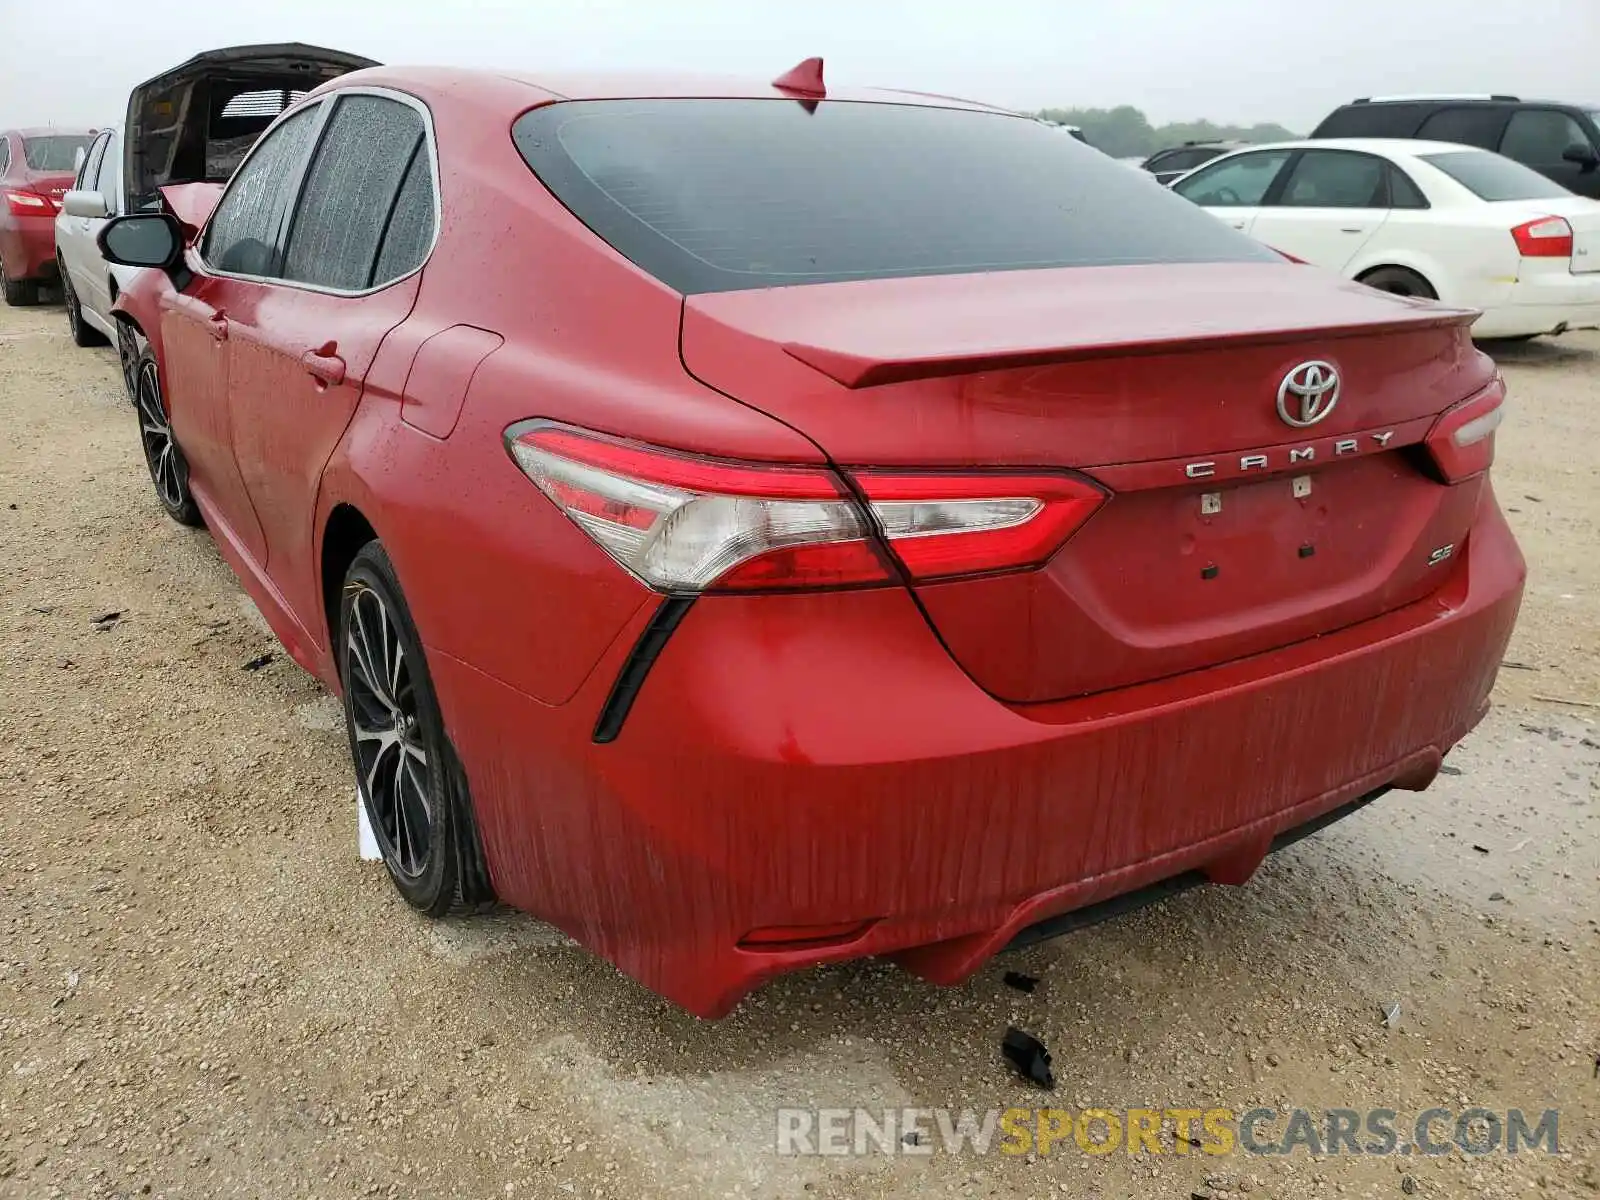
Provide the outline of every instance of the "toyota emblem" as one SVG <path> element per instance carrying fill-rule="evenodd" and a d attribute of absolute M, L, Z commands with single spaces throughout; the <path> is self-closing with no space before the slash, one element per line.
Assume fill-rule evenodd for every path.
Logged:
<path fill-rule="evenodd" d="M 1335 409 L 1340 393 L 1340 378 L 1337 369 L 1328 361 L 1317 360 L 1300 363 L 1285 376 L 1277 391 L 1277 411 L 1282 420 L 1291 427 L 1302 428 L 1314 425 L 1325 419 Z"/>

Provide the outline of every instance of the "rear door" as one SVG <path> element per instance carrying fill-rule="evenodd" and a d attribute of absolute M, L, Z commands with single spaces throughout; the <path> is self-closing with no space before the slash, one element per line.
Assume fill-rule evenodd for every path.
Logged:
<path fill-rule="evenodd" d="M 1172 185 L 1174 192 L 1205 208 L 1228 225 L 1242 232 L 1251 233 L 1263 202 L 1286 163 L 1293 157 L 1294 151 L 1287 149 L 1271 149 L 1234 154 L 1200 168 Z"/>
<path fill-rule="evenodd" d="M 1279 251 L 1330 270 L 1341 271 L 1385 222 L 1389 214 L 1389 163 L 1374 155 L 1342 150 L 1308 150 L 1300 153 L 1279 182 L 1270 190 L 1250 230 L 1252 236 Z"/>
<path fill-rule="evenodd" d="M 309 629 L 318 625 L 307 617 L 321 610 L 320 582 L 313 558 L 313 517 L 322 471 L 355 412 L 366 374 L 385 335 L 408 316 L 417 294 L 420 266 L 434 238 L 436 209 L 434 154 L 426 111 L 417 100 L 395 93 L 351 89 L 325 101 L 326 120 L 268 278 L 231 280 L 229 383 L 232 443 L 239 469 L 266 538 L 266 573 Z"/>

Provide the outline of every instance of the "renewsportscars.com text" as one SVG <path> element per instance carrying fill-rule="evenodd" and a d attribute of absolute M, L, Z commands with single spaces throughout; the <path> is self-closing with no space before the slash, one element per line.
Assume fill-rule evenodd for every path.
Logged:
<path fill-rule="evenodd" d="M 776 1147 L 778 1154 L 832 1156 L 966 1154 L 1208 1155 L 1223 1156 L 1242 1152 L 1255 1155 L 1410 1155 L 1559 1153 L 1559 1110 L 1549 1109 L 1530 1115 L 1519 1109 L 1431 1108 L 1409 1117 L 1387 1108 L 1279 1109 L 1260 1107 L 1243 1110 L 1216 1108 L 961 1109 L 909 1108 L 871 1110 L 863 1108 L 779 1109 L 776 1116 Z"/>

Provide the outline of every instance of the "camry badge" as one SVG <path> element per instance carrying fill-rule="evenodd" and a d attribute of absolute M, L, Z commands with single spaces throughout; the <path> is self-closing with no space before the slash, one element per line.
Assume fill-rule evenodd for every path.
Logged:
<path fill-rule="evenodd" d="M 1285 376 L 1277 391 L 1277 411 L 1283 421 L 1292 427 L 1305 428 L 1321 422 L 1335 409 L 1340 393 L 1340 378 L 1337 369 L 1329 362 L 1316 360 L 1301 363 Z"/>

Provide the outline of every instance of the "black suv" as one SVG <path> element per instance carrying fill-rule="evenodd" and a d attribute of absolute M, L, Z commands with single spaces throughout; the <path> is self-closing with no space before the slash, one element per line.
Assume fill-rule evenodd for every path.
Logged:
<path fill-rule="evenodd" d="M 1529 166 L 1577 194 L 1600 199 L 1600 106 L 1529 100 L 1507 95 L 1459 97 L 1378 97 L 1357 100 L 1334 111 L 1311 133 L 1313 138 L 1406 138 L 1461 143 L 1495 151 Z"/>
<path fill-rule="evenodd" d="M 1167 185 L 1179 177 L 1216 157 L 1242 147 L 1247 143 L 1235 141 L 1189 141 L 1180 146 L 1167 148 L 1156 152 L 1139 165 L 1142 169 L 1153 174 L 1160 183 Z"/>

